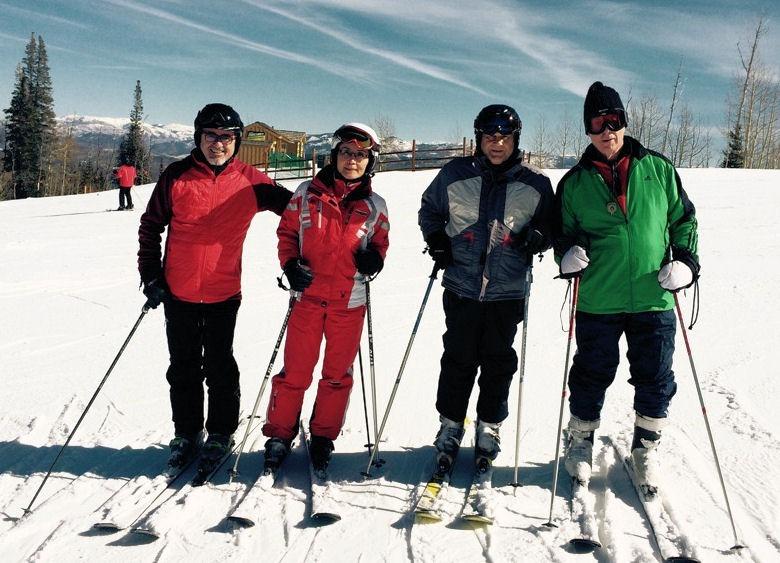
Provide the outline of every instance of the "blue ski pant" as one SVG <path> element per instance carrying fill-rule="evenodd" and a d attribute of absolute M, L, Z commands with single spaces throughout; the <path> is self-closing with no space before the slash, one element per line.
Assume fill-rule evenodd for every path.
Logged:
<path fill-rule="evenodd" d="M 577 312 L 575 329 L 577 349 L 569 374 L 570 412 L 579 419 L 589 421 L 598 420 L 604 402 L 606 390 L 614 380 L 619 362 L 619 342 L 621 335 L 625 334 L 630 376 L 629 383 L 635 388 L 634 399 L 634 409 L 642 415 L 654 418 L 666 418 L 669 404 L 676 391 L 672 362 L 675 344 L 676 320 L 673 310 L 635 313 L 599 314 Z"/>

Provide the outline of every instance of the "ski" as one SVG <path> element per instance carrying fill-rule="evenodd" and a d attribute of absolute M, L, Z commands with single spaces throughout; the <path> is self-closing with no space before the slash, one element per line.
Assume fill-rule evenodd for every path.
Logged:
<path fill-rule="evenodd" d="M 486 471 L 476 470 L 467 489 L 466 497 L 461 516 L 464 520 L 477 523 L 488 524 L 493 524 L 495 511 L 493 504 L 492 473 L 492 467 Z"/>
<path fill-rule="evenodd" d="M 139 476 L 122 486 L 121 490 L 112 498 L 110 503 L 103 505 L 100 519 L 92 526 L 97 529 L 115 531 L 125 529 L 133 525 L 139 516 L 143 514 L 176 482 L 181 478 L 193 464 L 198 456 L 194 456 L 188 463 L 176 470 L 168 470 L 153 478 Z"/>
<path fill-rule="evenodd" d="M 229 511 L 227 520 L 236 524 L 242 527 L 251 527 L 255 525 L 257 517 L 262 511 L 266 503 L 265 502 L 267 496 L 273 487 L 278 477 L 280 470 L 274 471 L 267 471 L 260 475 L 259 477 L 240 500 Z"/>
<path fill-rule="evenodd" d="M 450 481 L 454 464 L 454 459 L 449 471 L 442 472 L 439 468 L 435 469 L 425 485 L 414 507 L 415 522 L 438 522 L 442 520 L 441 510 L 441 505 Z"/>
<path fill-rule="evenodd" d="M 231 447 L 212 467 L 206 470 L 198 470 L 189 482 L 182 488 L 152 510 L 144 515 L 138 516 L 136 524 L 132 526 L 131 532 L 156 538 L 160 537 L 177 522 L 179 514 L 187 499 L 196 489 L 210 482 L 231 457 L 238 447 L 238 443 L 232 442 Z M 236 483 L 235 487 L 228 488 L 231 492 L 237 490 L 241 485 Z M 201 495 L 209 494 L 209 490 L 205 490 Z M 259 425 L 250 431 L 251 434 Z M 176 502 L 168 502 L 174 498 Z"/>
<path fill-rule="evenodd" d="M 581 553 L 591 552 L 601 547 L 598 537 L 598 526 L 595 509 L 596 495 L 588 489 L 588 484 L 572 477 L 569 502 L 569 509 L 571 520 L 577 524 L 578 534 L 567 542 L 577 551 Z"/>
<path fill-rule="evenodd" d="M 633 485 L 642 506 L 648 524 L 663 561 L 670 563 L 699 563 L 694 550 L 680 530 L 679 526 L 673 517 L 666 500 L 660 492 L 648 494 L 644 493 L 635 473 L 632 460 L 623 448 L 613 441 L 612 444 L 626 471 Z"/>
<path fill-rule="evenodd" d="M 309 437 L 303 423 L 301 423 L 301 435 L 306 446 L 311 484 L 311 519 L 323 524 L 336 522 L 340 520 L 341 516 L 339 512 L 339 504 L 334 496 L 334 492 L 335 486 L 331 480 L 327 470 L 316 470 L 311 463 Z"/>

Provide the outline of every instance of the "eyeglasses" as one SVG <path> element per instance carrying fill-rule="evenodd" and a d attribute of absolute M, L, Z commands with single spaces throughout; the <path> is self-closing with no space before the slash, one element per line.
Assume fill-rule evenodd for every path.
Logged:
<path fill-rule="evenodd" d="M 602 134 L 607 128 L 611 131 L 618 131 L 626 126 L 625 113 L 618 111 L 609 113 L 591 118 L 588 133 L 591 134 Z"/>
<path fill-rule="evenodd" d="M 340 142 L 350 142 L 358 148 L 365 149 L 370 149 L 373 147 L 374 143 L 373 139 L 366 133 L 357 129 L 350 127 L 342 127 L 334 133 L 334 140 L 338 140 Z"/>
<path fill-rule="evenodd" d="M 480 124 L 479 132 L 489 136 L 494 136 L 497 134 L 508 136 L 512 135 L 520 129 L 515 121 L 508 118 L 499 116 L 498 118 L 485 122 L 487 123 Z"/>
<path fill-rule="evenodd" d="M 204 136 L 207 142 L 212 143 L 220 142 L 226 144 L 232 143 L 236 140 L 235 134 L 217 134 L 208 132 L 204 132 Z"/>
<path fill-rule="evenodd" d="M 369 154 L 365 151 L 361 150 L 357 151 L 353 151 L 347 147 L 341 147 L 338 152 L 338 155 L 345 158 L 350 160 L 354 159 L 357 161 L 362 161 L 368 158 Z"/>

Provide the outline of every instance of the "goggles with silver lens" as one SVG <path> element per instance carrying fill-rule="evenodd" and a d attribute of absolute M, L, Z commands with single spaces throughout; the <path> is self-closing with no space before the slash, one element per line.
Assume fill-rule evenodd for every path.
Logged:
<path fill-rule="evenodd" d="M 591 134 L 601 134 L 607 129 L 614 132 L 626 127 L 626 123 L 625 112 L 618 110 L 591 118 L 588 133 Z"/>

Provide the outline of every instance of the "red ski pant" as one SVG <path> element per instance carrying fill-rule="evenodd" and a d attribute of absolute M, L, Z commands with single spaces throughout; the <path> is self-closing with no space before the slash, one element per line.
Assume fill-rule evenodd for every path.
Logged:
<path fill-rule="evenodd" d="M 319 299 L 305 297 L 295 304 L 289 321 L 284 352 L 284 367 L 281 372 L 273 377 L 271 398 L 263 431 L 265 436 L 289 439 L 296 436 L 305 392 L 312 383 L 314 369 L 318 361 L 323 335 L 326 341 L 322 368 L 322 377 L 319 382 L 313 411 L 310 422 L 311 435 L 336 439 L 343 425 L 353 382 L 352 366 L 359 347 L 365 313 L 365 305 L 349 309 L 342 303 L 335 305 Z"/>

